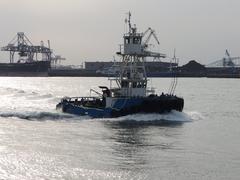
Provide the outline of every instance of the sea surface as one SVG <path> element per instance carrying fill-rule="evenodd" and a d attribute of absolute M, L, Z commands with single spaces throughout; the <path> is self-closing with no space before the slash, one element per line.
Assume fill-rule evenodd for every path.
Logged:
<path fill-rule="evenodd" d="M 28 180 L 43 179 L 77 179 L 127 179 L 148 179 L 152 180 L 163 179 L 208 179 L 227 180 L 240 178 L 240 79 L 182 78 L 178 79 L 178 85 L 176 91 L 176 95 L 184 97 L 185 101 L 184 111 L 180 113 L 175 111 L 167 114 L 138 114 L 112 119 L 92 119 L 86 116 L 80 117 L 62 113 L 55 110 L 56 105 L 63 96 L 89 96 L 89 88 L 97 89 L 97 85 L 109 85 L 107 78 L 72 78 L 68 77 L 26 78 L 0 77 L 0 179 Z M 172 79 L 166 78 L 154 78 L 149 81 L 149 86 L 153 85 L 159 93 L 168 91 Z"/>

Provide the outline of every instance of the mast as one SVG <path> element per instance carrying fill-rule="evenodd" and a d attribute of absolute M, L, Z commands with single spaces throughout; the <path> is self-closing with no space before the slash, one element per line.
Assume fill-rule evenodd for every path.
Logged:
<path fill-rule="evenodd" d="M 129 12 L 128 15 L 128 21 L 129 29 L 129 33 L 131 33 L 131 28 L 132 30 L 131 25 L 131 12 Z"/>

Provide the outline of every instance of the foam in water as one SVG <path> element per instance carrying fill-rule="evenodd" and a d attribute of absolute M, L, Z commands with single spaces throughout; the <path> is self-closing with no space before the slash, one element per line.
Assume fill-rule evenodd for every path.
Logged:
<path fill-rule="evenodd" d="M 0 117 L 7 118 L 16 118 L 28 120 L 50 120 L 67 119 L 74 118 L 75 116 L 68 114 L 59 113 L 55 112 L 39 112 L 34 111 L 30 112 L 0 112 Z"/>
<path fill-rule="evenodd" d="M 83 120 L 87 120 L 91 119 L 95 121 L 95 120 L 114 121 L 136 121 L 140 122 L 140 121 L 144 122 L 155 121 L 163 121 L 176 122 L 189 122 L 202 119 L 203 117 L 200 113 L 196 112 L 191 112 L 185 113 L 183 112 L 173 111 L 169 113 L 163 114 L 137 114 L 129 115 L 117 118 L 98 119 L 94 119 L 88 116 L 76 116 L 74 115 L 57 112 L 37 111 L 27 111 L 21 112 L 11 111 L 8 111 L 4 112 L 0 112 L 0 117 L 5 118 L 16 118 L 28 120 L 62 120 L 66 119 L 71 120 L 69 119 L 75 120 L 79 120 L 79 119 Z"/>
<path fill-rule="evenodd" d="M 190 117 L 185 113 L 174 111 L 169 112 L 171 113 L 157 114 L 138 114 L 130 115 L 123 117 L 119 118 L 119 120 L 126 120 L 143 121 L 152 121 L 163 120 L 167 121 L 182 122 L 188 122 L 192 121 L 191 117 Z"/>
<path fill-rule="evenodd" d="M 201 113 L 196 111 L 191 111 L 193 112 L 186 112 L 187 114 L 191 119 L 196 121 L 197 120 L 201 120 L 205 118 Z"/>
<path fill-rule="evenodd" d="M 136 114 L 124 116 L 123 117 L 115 118 L 109 119 L 111 118 L 106 119 L 102 119 L 100 120 L 115 121 L 131 121 L 142 122 L 161 121 L 177 123 L 177 122 L 181 123 L 187 122 L 191 122 L 195 120 L 199 120 L 203 118 L 203 117 L 200 113 L 196 112 L 182 112 L 174 111 L 174 110 L 169 113 L 159 114 L 155 113 L 147 114 Z"/>

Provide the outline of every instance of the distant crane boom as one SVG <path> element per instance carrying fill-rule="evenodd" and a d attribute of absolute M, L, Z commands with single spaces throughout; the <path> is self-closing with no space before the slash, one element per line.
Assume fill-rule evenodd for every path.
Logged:
<path fill-rule="evenodd" d="M 153 36 L 157 43 L 160 44 L 160 43 L 156 35 L 154 30 L 149 27 L 143 34 L 144 37 L 148 32 L 150 32 L 145 41 L 144 40 L 144 45 L 146 45 L 146 47 L 152 36 Z"/>
<path fill-rule="evenodd" d="M 216 61 L 214 61 L 214 62 L 207 65 L 207 67 L 239 67 L 240 65 L 240 57 L 231 57 L 229 52 L 226 48 L 225 55 L 226 56 L 221 59 Z"/>
<path fill-rule="evenodd" d="M 152 34 L 153 36 L 159 45 L 160 43 L 154 31 L 153 32 Z"/>

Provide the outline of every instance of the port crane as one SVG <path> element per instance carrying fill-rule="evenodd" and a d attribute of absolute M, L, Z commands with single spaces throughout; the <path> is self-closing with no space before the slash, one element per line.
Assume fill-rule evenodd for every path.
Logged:
<path fill-rule="evenodd" d="M 149 57 L 150 56 L 154 57 L 154 59 L 157 58 L 159 59 L 160 57 L 164 58 L 167 57 L 163 54 L 158 53 L 154 52 L 151 52 L 147 50 L 150 44 L 149 45 L 149 41 L 150 41 L 152 37 L 154 38 L 158 45 L 160 45 L 160 43 L 155 32 L 155 30 L 153 30 L 150 26 L 142 35 L 143 39 L 146 39 L 143 42 L 142 46 L 144 51 L 145 51 L 146 55 L 147 53 Z"/>
<path fill-rule="evenodd" d="M 223 65 L 224 67 L 228 66 L 233 67 L 235 66 L 235 63 L 232 61 L 236 59 L 236 60 L 240 59 L 240 57 L 231 57 L 227 49 L 225 53 L 226 55 L 226 59 L 224 56 L 223 61 Z"/>
<path fill-rule="evenodd" d="M 153 36 L 157 43 L 157 44 L 161 44 L 160 43 L 156 35 L 154 30 L 150 27 L 143 33 L 143 37 L 145 37 L 146 36 L 148 32 L 150 32 L 143 44 L 147 47 L 150 40 L 152 36 Z"/>
<path fill-rule="evenodd" d="M 39 54 L 41 54 L 41 61 L 52 61 L 55 65 L 58 61 L 65 60 L 65 58 L 63 58 L 59 55 L 54 55 L 50 47 L 50 42 L 48 39 L 48 47 L 44 45 L 44 42 L 42 41 L 41 40 L 40 45 L 34 45 L 24 33 L 25 32 L 18 32 L 15 36 L 8 44 L 8 45 L 1 48 L 1 51 L 9 51 L 10 55 L 10 63 L 14 63 L 15 59 L 15 54 L 18 53 L 18 57 L 19 56 L 17 61 L 18 63 L 23 62 L 29 62 L 38 61 L 39 59 Z"/>
<path fill-rule="evenodd" d="M 59 63 L 63 60 L 65 60 L 67 59 L 61 56 L 62 55 L 57 55 L 53 54 L 51 58 L 51 60 L 53 64 L 53 65 L 57 65 Z"/>
<path fill-rule="evenodd" d="M 57 55 L 52 52 L 51 57 L 51 61 L 52 65 L 56 67 L 56 66 L 59 62 L 60 64 L 62 60 L 66 60 L 67 59 L 61 56 L 62 55 Z M 51 49 L 50 46 L 50 42 L 48 39 L 48 45 L 49 49 Z"/>
<path fill-rule="evenodd" d="M 49 61 L 51 60 L 51 56 L 52 52 L 50 48 L 44 46 L 43 41 L 41 41 L 41 44 L 37 46 L 33 45 L 26 35 L 22 32 L 18 32 L 16 36 L 9 42 L 7 46 L 1 48 L 2 51 L 9 51 L 10 53 L 10 63 L 14 63 L 14 59 L 15 53 L 18 53 L 19 57 L 18 62 L 22 61 L 29 62 L 37 61 L 38 59 L 38 54 L 40 53 L 44 59 L 44 60 Z"/>
<path fill-rule="evenodd" d="M 236 67 L 240 67 L 240 57 L 231 57 L 231 56 L 228 50 L 226 49 L 225 53 L 225 57 L 224 57 L 221 59 L 207 65 L 207 67 L 230 67 L 232 68 Z"/>

